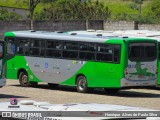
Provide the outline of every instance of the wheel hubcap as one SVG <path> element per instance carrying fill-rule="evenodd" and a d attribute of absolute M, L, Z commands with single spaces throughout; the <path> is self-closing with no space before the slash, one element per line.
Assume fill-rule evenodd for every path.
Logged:
<path fill-rule="evenodd" d="M 22 82 L 23 84 L 27 84 L 28 82 L 28 77 L 25 75 L 23 75 L 22 78 Z"/>
<path fill-rule="evenodd" d="M 79 89 L 81 90 L 85 89 L 86 85 L 86 83 L 84 79 L 80 79 L 82 80 L 79 80 Z"/>

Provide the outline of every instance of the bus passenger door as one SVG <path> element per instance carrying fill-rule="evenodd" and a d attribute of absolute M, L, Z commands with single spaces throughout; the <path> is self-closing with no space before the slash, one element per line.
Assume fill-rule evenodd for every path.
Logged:
<path fill-rule="evenodd" d="M 15 40 L 15 39 L 11 37 L 7 37 L 9 38 L 6 38 L 6 42 L 7 52 L 7 59 L 10 59 L 14 57 L 16 51 Z"/>
<path fill-rule="evenodd" d="M 0 87 L 3 87 L 6 83 L 6 79 L 5 72 L 6 72 L 5 68 L 5 64 L 4 61 L 5 63 L 4 56 L 4 42 L 2 41 L 0 41 Z"/>
<path fill-rule="evenodd" d="M 15 38 L 11 37 L 7 37 L 6 39 L 5 37 L 6 43 L 6 53 L 7 65 L 6 78 L 11 79 L 9 78 L 14 78 L 16 77 L 12 77 L 16 75 L 16 71 L 15 68 L 16 70 L 15 65 L 15 59 L 11 59 L 15 56 L 16 49 L 15 40 Z"/>

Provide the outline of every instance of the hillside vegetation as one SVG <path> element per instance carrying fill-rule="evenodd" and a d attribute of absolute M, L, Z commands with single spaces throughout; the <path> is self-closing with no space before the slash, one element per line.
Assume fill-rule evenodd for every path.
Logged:
<path fill-rule="evenodd" d="M 86 0 L 86 2 L 81 2 L 78 0 L 41 0 L 41 3 L 38 4 L 35 9 L 34 15 L 34 19 L 37 20 L 63 20 L 84 19 L 93 19 L 114 20 L 124 20 L 137 21 L 143 23 L 159 23 L 160 19 L 160 0 L 142 0 L 143 2 L 141 5 L 141 15 L 140 12 L 140 5 L 138 2 L 141 0 Z M 0 0 L 0 5 L 5 6 L 15 7 L 29 9 L 29 0 Z"/>

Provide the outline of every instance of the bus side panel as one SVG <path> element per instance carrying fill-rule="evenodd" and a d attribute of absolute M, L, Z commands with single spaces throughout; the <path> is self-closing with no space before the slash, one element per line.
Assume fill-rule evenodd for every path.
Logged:
<path fill-rule="evenodd" d="M 30 81 L 35 81 L 36 83 L 36 79 L 40 80 L 44 82 L 57 84 L 61 84 L 62 83 L 66 85 L 73 85 L 73 82 L 75 86 L 75 80 L 74 80 L 71 82 L 67 82 L 63 83 L 63 81 L 68 80 L 73 77 L 77 72 L 78 71 L 84 66 L 86 62 L 82 61 L 70 60 L 61 59 L 47 58 L 40 58 L 39 60 L 39 57 L 28 57 L 26 56 L 25 58 L 28 63 L 29 69 L 30 69 L 30 73 L 29 75 Z"/>
<path fill-rule="evenodd" d="M 114 63 L 100 62 L 96 62 L 95 72 L 95 74 L 96 72 L 94 81 L 92 85 L 93 87 L 98 86 L 96 87 L 112 88 L 120 88 L 121 86 L 121 79 L 124 78 L 124 69 L 126 68 L 127 64 L 127 59 L 126 61 L 127 55 L 126 53 L 127 49 L 126 51 L 127 47 L 126 49 L 126 43 L 122 43 L 124 42 L 118 44 L 121 44 L 120 55 L 120 62 L 118 63 Z M 113 43 L 115 42 L 113 41 L 109 41 Z"/>
<path fill-rule="evenodd" d="M 124 78 L 124 71 L 127 66 L 127 58 L 126 60 L 127 56 L 126 52 L 127 50 L 126 43 L 121 43 L 120 56 L 120 63 L 109 63 L 97 62 L 96 65 L 95 69 L 96 69 L 95 75 L 96 75 L 94 84 L 92 85 L 94 86 L 110 88 L 120 88 L 121 86 L 121 79 Z"/>
<path fill-rule="evenodd" d="M 92 87 L 93 81 L 94 83 L 95 75 L 95 66 L 96 62 L 86 62 L 83 67 L 79 70 L 70 78 L 66 80 L 65 80 L 59 84 L 65 85 L 69 85 L 74 86 L 76 85 L 76 78 L 78 75 L 82 75 L 86 77 L 88 83 L 88 87 Z M 83 61 L 78 61 L 83 63 L 85 62 Z"/>
<path fill-rule="evenodd" d="M 76 81 L 76 75 L 82 74 L 87 78 L 88 86 L 89 87 L 97 87 L 116 88 L 120 88 L 121 86 L 121 79 L 124 78 L 124 71 L 127 66 L 127 56 L 126 51 L 127 48 L 125 43 L 121 43 L 120 61 L 119 65 L 118 63 L 96 62 L 86 62 L 84 66 L 73 76 L 67 80 L 66 80 L 60 84 L 73 85 L 75 85 Z"/>
<path fill-rule="evenodd" d="M 32 72 L 28 66 L 27 60 L 26 60 L 24 56 L 15 56 L 15 57 L 7 61 L 7 69 L 6 73 L 7 79 L 18 79 L 18 71 L 24 69 L 27 73 L 29 77 L 28 76 L 29 81 L 40 82 L 42 81 L 40 80 L 33 74 L 32 73 Z"/>
<path fill-rule="evenodd" d="M 7 79 L 17 79 L 17 72 L 16 65 L 17 67 L 16 60 L 17 62 L 17 57 L 15 57 L 7 61 L 7 65 L 6 76 Z M 20 64 L 23 64 L 23 61 L 21 61 Z M 19 60 L 18 59 L 18 61 L 19 61 Z"/>
<path fill-rule="evenodd" d="M 96 66 L 96 77 L 95 77 L 93 82 L 92 85 L 94 87 L 105 87 L 103 88 L 108 87 L 113 87 L 117 88 L 118 87 L 119 89 L 120 85 L 120 80 L 122 77 L 122 68 L 120 64 L 103 63 L 98 63 L 97 61 Z"/>
<path fill-rule="evenodd" d="M 104 63 L 96 62 L 87 62 L 76 74 L 67 80 L 66 80 L 59 84 L 66 85 L 76 85 L 76 76 L 82 74 L 80 75 L 84 75 L 86 78 L 88 83 L 88 87 L 96 87 L 94 88 L 103 87 L 105 88 L 110 87 L 119 88 L 120 86 L 120 81 L 122 77 L 124 77 L 123 71 L 124 71 L 122 66 L 119 64 Z"/>
<path fill-rule="evenodd" d="M 7 61 L 7 74 L 6 72 L 7 76 L 7 79 L 18 79 L 18 75 L 17 77 L 18 73 L 18 70 L 23 69 L 27 71 L 28 74 L 28 68 L 27 63 L 24 56 L 16 56 L 11 59 Z"/>

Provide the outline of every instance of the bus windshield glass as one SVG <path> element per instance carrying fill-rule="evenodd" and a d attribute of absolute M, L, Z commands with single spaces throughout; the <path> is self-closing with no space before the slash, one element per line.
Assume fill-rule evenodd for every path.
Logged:
<path fill-rule="evenodd" d="M 129 60 L 134 61 L 152 61 L 156 59 L 156 44 L 154 43 L 130 43 L 129 46 Z"/>

